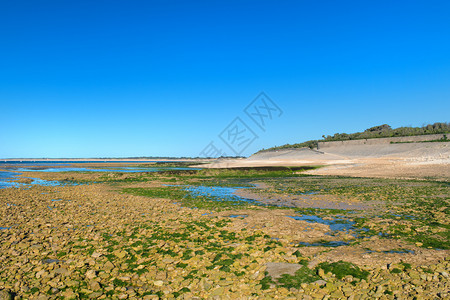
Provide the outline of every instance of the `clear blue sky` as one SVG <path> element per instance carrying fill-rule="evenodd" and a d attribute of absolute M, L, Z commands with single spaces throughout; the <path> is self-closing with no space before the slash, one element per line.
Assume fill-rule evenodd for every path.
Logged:
<path fill-rule="evenodd" d="M 449 121 L 450 97 L 450 1 L 131 1 L 2 1 L 0 8 L 0 157 L 115 157 L 138 156 L 196 156 L 211 141 L 220 141 L 217 136 L 235 117 L 240 116 L 260 137 L 247 148 L 244 154 L 248 155 L 262 148 L 320 138 L 324 134 L 360 131 L 372 126 L 387 123 L 394 127 L 406 125 L 420 126 L 424 123 Z M 285 113 L 271 122 L 263 133 L 242 111 L 261 91 L 265 91 Z"/>

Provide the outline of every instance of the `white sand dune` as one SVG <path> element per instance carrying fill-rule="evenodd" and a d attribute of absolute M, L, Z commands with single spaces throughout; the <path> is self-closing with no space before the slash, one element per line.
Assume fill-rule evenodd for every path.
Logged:
<path fill-rule="evenodd" d="M 393 177 L 430 177 L 450 179 L 450 142 L 410 143 L 392 144 L 381 141 L 379 144 L 364 144 L 332 143 L 326 144 L 318 150 L 313 150 L 308 148 L 288 149 L 261 152 L 253 155 L 246 159 L 218 161 L 210 165 L 211 168 L 257 167 L 268 166 L 290 166 L 325 165 L 325 167 L 308 172 L 312 174 L 360 176 Z"/>

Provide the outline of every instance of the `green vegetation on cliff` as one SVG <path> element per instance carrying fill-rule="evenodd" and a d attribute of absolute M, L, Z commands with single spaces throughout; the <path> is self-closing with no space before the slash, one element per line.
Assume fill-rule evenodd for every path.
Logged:
<path fill-rule="evenodd" d="M 344 133 L 336 133 L 332 136 L 328 135 L 328 136 L 323 135 L 321 140 L 311 140 L 300 143 L 292 144 L 287 144 L 266 149 L 259 151 L 267 151 L 292 148 L 302 148 L 307 147 L 311 148 L 316 148 L 319 142 L 337 141 L 356 140 L 363 139 L 384 138 L 391 137 L 414 136 L 418 135 L 441 134 L 450 132 L 450 123 L 445 122 L 443 123 L 436 123 L 427 125 L 420 127 L 401 127 L 393 129 L 390 125 L 385 124 L 369 128 L 362 132 L 358 132 L 350 134 Z"/>

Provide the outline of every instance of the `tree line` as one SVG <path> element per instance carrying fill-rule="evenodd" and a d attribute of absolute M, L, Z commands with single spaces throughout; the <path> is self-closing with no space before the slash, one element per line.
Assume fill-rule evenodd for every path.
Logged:
<path fill-rule="evenodd" d="M 287 144 L 266 149 L 262 149 L 261 151 L 268 151 L 292 148 L 302 148 L 307 147 L 312 149 L 317 148 L 318 142 L 339 141 L 367 139 L 393 137 L 411 136 L 422 135 L 437 134 L 450 133 L 450 123 L 444 122 L 437 122 L 437 123 L 425 125 L 421 127 L 412 127 L 408 126 L 396 128 L 394 129 L 387 124 L 371 127 L 362 132 L 358 132 L 349 134 L 345 133 L 336 133 L 333 135 L 322 136 L 322 139 L 316 140 L 311 140 L 300 143 L 292 144 Z"/>

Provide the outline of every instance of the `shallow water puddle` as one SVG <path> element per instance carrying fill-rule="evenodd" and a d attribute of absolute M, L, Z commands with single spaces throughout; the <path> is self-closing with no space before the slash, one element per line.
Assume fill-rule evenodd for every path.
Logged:
<path fill-rule="evenodd" d="M 354 231 L 350 234 L 357 238 L 360 238 L 358 231 L 365 231 L 369 229 L 363 228 L 355 228 L 354 226 L 356 222 L 351 221 L 341 218 L 325 219 L 321 217 L 314 215 L 302 215 L 300 216 L 286 216 L 288 217 L 297 220 L 305 221 L 309 223 L 317 223 L 327 225 L 330 227 L 331 233 L 324 233 L 330 236 L 334 236 L 334 232 L 345 232 Z M 327 247 L 334 247 L 345 246 L 350 244 L 349 242 L 341 241 L 320 241 L 311 243 L 305 242 L 301 242 L 296 245 L 303 247 L 320 247 L 318 246 Z M 303 231 L 314 230 L 314 227 L 308 227 Z"/>
<path fill-rule="evenodd" d="M 237 201 L 256 202 L 253 200 L 245 198 L 235 195 L 235 192 L 240 189 L 245 187 L 229 187 L 211 186 L 213 187 L 205 186 L 190 186 L 185 188 L 185 190 L 189 191 L 192 196 L 203 196 L 215 198 L 219 201 L 223 200 L 232 201 Z"/>
<path fill-rule="evenodd" d="M 15 187 L 19 187 L 20 185 L 19 183 L 11 181 L 17 179 L 18 175 L 20 175 L 20 173 L 9 172 L 5 171 L 0 171 L 0 189 L 2 188 Z"/>
<path fill-rule="evenodd" d="M 235 215 L 230 215 L 226 217 L 233 218 L 238 218 L 243 219 L 249 216 L 245 214 L 240 215 L 234 214 Z"/>
<path fill-rule="evenodd" d="M 190 192 L 191 196 L 196 197 L 203 196 L 208 198 L 214 201 L 229 201 L 244 202 L 248 202 L 257 204 L 258 202 L 255 200 L 241 197 L 235 194 L 237 190 L 249 187 L 232 187 L 210 186 L 191 186 L 169 185 L 164 186 L 174 186 L 183 187 L 184 190 Z"/>
<path fill-rule="evenodd" d="M 45 264 L 57 263 L 62 262 L 63 262 L 63 261 L 56 259 L 45 259 L 41 261 Z"/>
<path fill-rule="evenodd" d="M 37 178 L 23 177 L 26 178 L 34 180 L 29 184 L 16 182 L 12 181 L 13 180 L 19 179 L 19 175 L 23 174 L 22 173 L 18 173 L 6 171 L 1 171 L 0 174 L 0 188 L 19 187 L 28 188 L 32 186 L 32 185 L 49 186 L 57 186 L 66 185 L 66 183 L 62 184 L 61 182 L 57 181 L 50 181 L 44 180 Z M 76 185 L 78 184 L 74 184 L 72 185 Z"/>
<path fill-rule="evenodd" d="M 367 250 L 366 253 L 377 253 L 394 254 L 415 254 L 415 251 L 406 249 L 401 249 L 397 250 L 389 250 L 383 251 Z"/>
<path fill-rule="evenodd" d="M 58 186 L 63 185 L 58 181 L 49 181 L 37 178 L 29 178 L 34 180 L 29 184 L 33 185 L 48 186 Z"/>
<path fill-rule="evenodd" d="M 318 246 L 327 247 L 336 247 L 349 245 L 349 242 L 339 241 L 322 241 L 320 242 L 311 243 L 303 242 L 299 242 L 298 245 L 300 247 L 320 247 Z"/>
<path fill-rule="evenodd" d="M 330 226 L 330 230 L 333 231 L 348 231 L 354 229 L 353 225 L 357 223 L 342 219 L 337 219 L 327 220 L 317 216 L 313 215 L 304 215 L 300 216 L 288 216 L 288 217 L 296 220 L 300 220 L 305 221 L 309 223 L 318 223 Z"/>
<path fill-rule="evenodd" d="M 319 191 L 307 191 L 303 192 L 297 193 L 297 195 L 312 195 L 319 194 Z"/>

